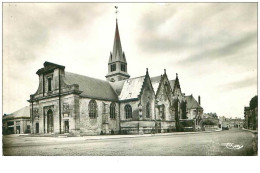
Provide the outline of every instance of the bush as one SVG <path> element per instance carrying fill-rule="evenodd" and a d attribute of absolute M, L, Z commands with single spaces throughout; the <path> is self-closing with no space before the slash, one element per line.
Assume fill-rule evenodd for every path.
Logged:
<path fill-rule="evenodd" d="M 180 125 L 183 127 L 192 127 L 194 125 L 194 121 L 192 120 L 186 121 L 188 120 L 184 121 L 180 121 Z"/>
<path fill-rule="evenodd" d="M 202 124 L 203 126 L 206 125 L 217 125 L 217 123 L 212 120 L 208 119 L 204 119 L 206 120 L 203 120 Z"/>
<path fill-rule="evenodd" d="M 179 131 L 183 132 L 188 131 L 194 131 L 194 127 L 193 129 L 194 125 L 194 120 L 182 120 L 184 121 L 180 121 L 180 126 Z"/>

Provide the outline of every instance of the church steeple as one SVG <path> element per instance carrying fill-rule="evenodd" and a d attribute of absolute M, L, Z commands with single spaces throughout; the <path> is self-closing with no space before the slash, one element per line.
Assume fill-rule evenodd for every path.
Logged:
<path fill-rule="evenodd" d="M 117 18 L 116 21 L 116 27 L 114 41 L 112 56 L 112 59 L 109 60 L 109 62 L 117 61 L 121 61 L 126 63 L 126 60 L 124 56 L 124 52 L 122 50 L 121 42 L 119 32 Z"/>
<path fill-rule="evenodd" d="M 108 65 L 108 73 L 106 76 L 107 80 L 112 82 L 114 81 L 118 81 L 122 80 L 127 79 L 130 77 L 128 73 L 127 72 L 127 64 L 126 60 L 125 55 L 122 49 L 120 37 L 118 26 L 118 22 L 116 18 L 116 25 L 114 41 L 113 50 L 112 54 L 110 51 L 110 53 Z"/>

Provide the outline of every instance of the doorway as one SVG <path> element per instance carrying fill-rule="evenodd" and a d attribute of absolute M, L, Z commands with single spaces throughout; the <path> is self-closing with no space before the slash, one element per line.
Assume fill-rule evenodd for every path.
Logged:
<path fill-rule="evenodd" d="M 16 126 L 16 134 L 20 134 L 20 126 Z"/>
<path fill-rule="evenodd" d="M 67 133 L 69 133 L 69 120 L 65 120 L 64 123 L 65 128 L 64 132 Z"/>
<path fill-rule="evenodd" d="M 53 123 L 54 125 L 53 118 L 53 113 L 51 109 L 49 111 L 48 109 L 47 116 L 47 133 L 53 133 L 54 131 Z"/>
<path fill-rule="evenodd" d="M 36 123 L 36 133 L 39 133 L 39 123 Z"/>
<path fill-rule="evenodd" d="M 157 122 L 159 123 L 156 123 L 157 129 L 157 133 L 161 133 L 161 122 Z"/>

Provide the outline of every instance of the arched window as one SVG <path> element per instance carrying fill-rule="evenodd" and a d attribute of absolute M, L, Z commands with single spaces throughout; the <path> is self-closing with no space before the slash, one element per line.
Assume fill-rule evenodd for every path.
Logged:
<path fill-rule="evenodd" d="M 92 118 L 96 118 L 97 116 L 97 104 L 95 100 L 91 100 L 89 103 L 89 117 Z"/>
<path fill-rule="evenodd" d="M 160 107 L 162 108 L 161 113 L 162 120 L 163 119 L 165 119 L 165 108 L 164 104 Z"/>
<path fill-rule="evenodd" d="M 126 105 L 125 108 L 125 115 L 126 119 L 132 118 L 132 109 L 130 105 Z"/>
<path fill-rule="evenodd" d="M 110 117 L 111 119 L 115 119 L 116 117 L 116 111 L 115 113 L 116 104 L 115 103 L 111 103 L 110 106 Z"/>
<path fill-rule="evenodd" d="M 148 102 L 146 106 L 146 118 L 150 118 L 150 103 Z"/>

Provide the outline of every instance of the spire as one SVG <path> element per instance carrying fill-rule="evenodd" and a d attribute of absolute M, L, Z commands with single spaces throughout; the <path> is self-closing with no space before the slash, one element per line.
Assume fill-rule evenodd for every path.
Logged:
<path fill-rule="evenodd" d="M 118 26 L 118 19 L 116 19 L 116 25 L 115 32 L 113 49 L 112 53 L 110 53 L 108 65 L 108 73 L 106 76 L 107 80 L 110 81 L 118 81 L 126 79 L 127 79 L 131 76 L 127 73 L 127 64 L 125 54 L 122 50 L 121 42 L 120 37 Z"/>
<path fill-rule="evenodd" d="M 126 60 L 124 56 L 124 52 L 123 54 L 121 43 L 120 36 L 119 32 L 117 18 L 116 21 L 116 26 L 115 33 L 114 42 L 112 56 L 112 62 L 118 61 L 125 62 L 126 64 Z"/>

